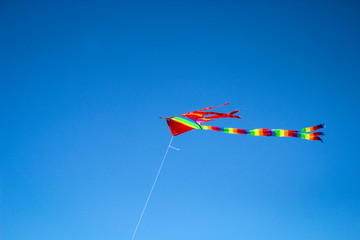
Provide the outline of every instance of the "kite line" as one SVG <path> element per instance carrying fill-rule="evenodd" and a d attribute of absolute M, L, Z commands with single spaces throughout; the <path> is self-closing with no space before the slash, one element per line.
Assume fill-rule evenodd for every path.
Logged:
<path fill-rule="evenodd" d="M 174 136 L 172 136 L 169 143 L 166 151 L 160 166 L 158 170 L 157 174 L 150 191 L 145 204 L 143 208 L 142 212 L 139 219 L 134 232 L 132 236 L 131 240 L 133 240 L 135 236 L 142 218 L 145 211 L 150 198 L 152 194 L 154 188 L 156 184 L 158 177 L 160 173 L 165 160 L 168 152 L 170 148 L 174 148 L 171 145 L 172 141 Z M 176 150 L 178 150 L 177 148 Z"/>

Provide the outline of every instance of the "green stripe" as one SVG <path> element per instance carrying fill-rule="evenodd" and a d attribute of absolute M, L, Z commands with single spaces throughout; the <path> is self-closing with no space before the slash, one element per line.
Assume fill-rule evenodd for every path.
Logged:
<path fill-rule="evenodd" d="M 176 121 L 184 124 L 194 128 L 197 129 L 201 129 L 201 127 L 197 124 L 193 122 L 180 117 L 173 117 L 172 119 Z"/>

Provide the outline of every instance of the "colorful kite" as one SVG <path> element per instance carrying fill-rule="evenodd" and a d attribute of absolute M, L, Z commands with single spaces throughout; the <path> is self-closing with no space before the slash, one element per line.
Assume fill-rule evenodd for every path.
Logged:
<path fill-rule="evenodd" d="M 320 124 L 312 127 L 304 128 L 300 131 L 293 130 L 273 129 L 265 129 L 263 128 L 250 130 L 233 128 L 225 128 L 203 125 L 203 123 L 215 120 L 221 118 L 237 118 L 241 119 L 241 117 L 237 116 L 238 110 L 236 110 L 228 114 L 209 111 L 207 111 L 218 107 L 228 105 L 228 103 L 222 105 L 214 107 L 210 107 L 203 109 L 172 117 L 166 118 L 161 118 L 167 120 L 167 123 L 173 136 L 177 136 L 178 135 L 194 129 L 206 130 L 210 130 L 227 133 L 234 134 L 246 134 L 256 136 L 261 136 L 292 137 L 305 139 L 310 140 L 317 140 L 322 142 L 322 138 L 318 137 L 325 134 L 322 132 L 313 132 L 315 131 L 324 128 L 324 124 Z"/>
<path fill-rule="evenodd" d="M 312 127 L 305 128 L 300 131 L 277 129 L 255 129 L 251 130 L 232 128 L 225 128 L 203 125 L 203 123 L 215 120 L 221 118 L 235 118 L 242 119 L 235 114 L 239 112 L 236 110 L 228 114 L 209 111 L 207 111 L 221 106 L 217 106 L 203 109 L 172 117 L 164 118 L 160 118 L 167 120 L 167 123 L 173 136 L 172 136 L 152 186 L 133 234 L 131 240 L 133 240 L 137 231 L 156 183 L 161 170 L 169 150 L 171 148 L 178 150 L 180 150 L 171 146 L 173 137 L 194 129 L 209 130 L 233 134 L 246 134 L 256 136 L 265 136 L 288 137 L 300 138 L 310 140 L 317 140 L 322 142 L 322 138 L 318 137 L 325 134 L 322 132 L 313 132 L 317 130 L 324 128 L 324 124 L 320 124 Z M 221 105 L 222 106 L 228 105 L 229 103 Z"/>

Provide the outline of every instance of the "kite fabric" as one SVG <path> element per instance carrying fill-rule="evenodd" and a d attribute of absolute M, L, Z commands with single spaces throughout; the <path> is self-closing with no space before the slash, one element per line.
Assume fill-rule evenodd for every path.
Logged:
<path fill-rule="evenodd" d="M 241 119 L 241 117 L 237 116 L 238 110 L 236 110 L 228 114 L 226 113 L 222 113 L 207 111 L 218 107 L 228 105 L 228 103 L 222 105 L 203 109 L 172 117 L 162 118 L 166 120 L 170 130 L 173 136 L 176 136 L 186 132 L 194 129 L 205 130 L 210 130 L 227 133 L 234 134 L 239 134 L 257 136 L 266 136 L 287 137 L 291 137 L 304 139 L 311 140 L 317 140 L 322 142 L 321 136 L 325 134 L 322 132 L 313 132 L 323 128 L 326 126 L 324 124 L 320 124 L 312 127 L 304 128 L 300 131 L 293 130 L 273 129 L 267 129 L 263 128 L 250 130 L 233 128 L 226 128 L 203 125 L 201 125 L 205 122 L 212 121 L 216 119 L 223 118 L 236 118 Z"/>

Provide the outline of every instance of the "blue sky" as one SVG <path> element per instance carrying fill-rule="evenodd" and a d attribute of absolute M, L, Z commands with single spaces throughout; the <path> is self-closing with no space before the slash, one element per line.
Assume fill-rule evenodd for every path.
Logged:
<path fill-rule="evenodd" d="M 359 116 L 360 4 L 355 1 L 86 1 L 5 1 L 0 2 L 0 104 L 1 110 L 0 161 L 0 236 L 2 240 L 83 239 L 130 239 L 171 136 L 166 124 L 159 116 L 171 116 L 230 101 L 230 105 L 218 110 L 225 112 L 239 109 L 242 120 L 226 119 L 213 122 L 215 126 L 242 128 L 269 128 L 298 129 L 326 122 L 324 144 L 292 138 L 271 138 L 223 134 L 209 131 L 192 131 L 174 138 L 173 145 L 182 151 L 170 151 L 135 239 L 248 239 L 318 239 L 360 239 L 360 199 L 358 135 L 357 127 Z"/>

